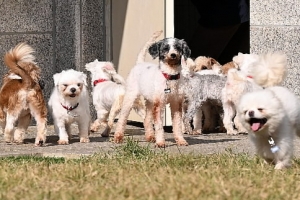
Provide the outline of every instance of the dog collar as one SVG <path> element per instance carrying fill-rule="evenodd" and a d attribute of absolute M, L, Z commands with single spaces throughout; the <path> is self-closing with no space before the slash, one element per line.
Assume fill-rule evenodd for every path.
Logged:
<path fill-rule="evenodd" d="M 180 79 L 180 74 L 179 73 L 174 75 L 170 75 L 166 73 L 162 72 L 162 73 L 167 80 L 176 80 Z"/>
<path fill-rule="evenodd" d="M 64 104 L 61 104 L 63 108 L 65 108 L 68 112 L 73 110 L 77 108 L 79 104 L 78 102 L 75 106 L 68 107 L 63 105 Z"/>
<path fill-rule="evenodd" d="M 254 76 L 248 75 L 247 76 L 247 77 L 252 79 L 253 77 Z"/>
<path fill-rule="evenodd" d="M 95 80 L 93 83 L 94 87 L 95 86 L 99 83 L 107 81 L 107 79 L 97 79 L 99 80 Z"/>

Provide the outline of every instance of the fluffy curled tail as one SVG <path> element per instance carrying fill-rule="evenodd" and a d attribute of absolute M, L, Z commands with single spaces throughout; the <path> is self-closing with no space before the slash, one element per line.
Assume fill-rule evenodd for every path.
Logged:
<path fill-rule="evenodd" d="M 278 52 L 273 52 L 275 53 L 270 53 L 264 54 L 259 56 L 259 58 L 258 62 L 255 62 L 250 72 L 253 76 L 254 81 L 258 84 L 263 87 L 268 87 L 272 86 L 279 85 L 283 82 L 286 76 L 287 72 L 287 57 L 285 54 Z"/>
<path fill-rule="evenodd" d="M 11 72 L 21 77 L 23 82 L 23 84 L 27 85 L 28 87 L 32 85 L 33 81 L 33 80 L 28 72 L 22 67 L 29 63 L 35 65 L 35 61 L 34 63 L 35 57 L 31 54 L 34 52 L 33 48 L 28 45 L 25 43 L 19 43 L 15 48 L 11 49 L 5 54 L 4 58 L 4 62 L 7 67 L 11 70 Z"/>
<path fill-rule="evenodd" d="M 147 51 L 151 45 L 155 43 L 156 39 L 160 36 L 163 31 L 161 30 L 159 31 L 154 32 L 150 39 L 149 39 L 139 53 L 138 56 L 136 63 L 137 64 L 145 62 L 145 58 L 147 53 Z"/>

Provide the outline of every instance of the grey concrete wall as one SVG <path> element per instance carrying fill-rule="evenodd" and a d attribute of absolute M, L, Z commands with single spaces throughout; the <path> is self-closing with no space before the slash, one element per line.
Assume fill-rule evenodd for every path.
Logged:
<path fill-rule="evenodd" d="M 93 61 L 94 59 L 105 60 L 105 47 L 104 0 L 12 0 L 8 1 L 0 0 L 0 59 L 5 52 L 20 42 L 26 42 L 36 50 L 35 56 L 38 64 L 42 70 L 42 78 L 46 84 L 44 91 L 45 97 L 47 101 L 53 88 L 53 74 L 63 70 L 72 68 L 81 71 L 85 72 L 84 67 L 85 63 Z M 7 72 L 7 68 L 3 65 L 3 59 L 1 59 L 0 66 L 0 74 L 1 78 Z"/>
<path fill-rule="evenodd" d="M 284 84 L 298 95 L 300 95 L 300 0 L 289 0 L 281 1 L 273 0 L 267 1 L 255 0 L 251 0 L 250 3 L 250 49 L 251 53 L 258 53 L 270 51 L 281 51 L 287 54 L 288 58 L 288 76 Z"/>

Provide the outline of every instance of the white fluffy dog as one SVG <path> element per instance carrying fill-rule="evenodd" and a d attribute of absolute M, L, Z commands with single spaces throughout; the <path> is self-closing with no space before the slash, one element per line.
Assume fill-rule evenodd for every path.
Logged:
<path fill-rule="evenodd" d="M 108 137 L 111 131 L 115 118 L 121 110 L 121 107 L 125 93 L 125 81 L 116 71 L 112 62 L 101 62 L 96 59 L 95 61 L 89 63 L 85 66 L 87 71 L 91 72 L 91 80 L 93 87 L 93 103 L 97 112 L 97 118 L 91 126 L 91 131 L 96 132 L 102 124 L 105 126 L 105 130 L 100 134 L 104 137 Z M 137 98 L 135 102 L 133 107 L 139 116 L 144 119 L 145 113 L 145 107 L 143 102 L 141 98 Z"/>
<path fill-rule="evenodd" d="M 283 81 L 286 76 L 287 66 L 287 58 L 285 54 L 278 52 L 270 53 L 257 55 L 253 54 L 240 54 L 233 59 L 239 66 L 241 70 L 231 69 L 228 71 L 227 80 L 225 86 L 222 91 L 222 101 L 224 113 L 223 123 L 229 135 L 236 134 L 240 132 L 245 132 L 247 131 L 235 116 L 236 114 L 236 107 L 242 95 L 249 92 L 272 86 L 280 85 Z"/>
<path fill-rule="evenodd" d="M 71 137 L 71 131 L 70 127 L 72 123 L 76 122 L 78 124 L 79 132 L 80 142 L 89 142 L 89 129 L 90 117 L 89 102 L 89 98 L 87 90 L 86 76 L 83 72 L 79 72 L 73 69 L 69 69 L 53 75 L 54 83 L 54 88 L 49 100 L 48 104 L 50 109 L 51 109 L 56 133 L 58 133 L 59 137 L 58 144 L 68 144 Z"/>
<path fill-rule="evenodd" d="M 295 134 L 300 135 L 300 102 L 296 96 L 286 88 L 277 86 L 259 90 L 245 94 L 242 98 L 238 106 L 238 116 L 244 127 L 248 130 L 250 138 L 254 142 L 257 152 L 266 162 L 275 164 L 275 169 L 282 169 L 290 166 L 290 162 L 293 154 L 293 139 Z"/>

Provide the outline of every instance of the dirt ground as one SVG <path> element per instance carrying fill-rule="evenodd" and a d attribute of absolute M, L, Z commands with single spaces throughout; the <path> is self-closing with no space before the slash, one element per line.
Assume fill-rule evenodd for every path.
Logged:
<path fill-rule="evenodd" d="M 107 138 L 101 137 L 100 132 L 92 133 L 90 136 L 90 143 L 80 143 L 77 135 L 78 130 L 75 124 L 72 128 L 73 132 L 73 137 L 69 145 L 57 145 L 58 136 L 54 132 L 53 125 L 48 126 L 47 141 L 45 145 L 41 147 L 34 147 L 34 141 L 36 130 L 36 126 L 31 126 L 28 131 L 24 144 L 8 144 L 4 142 L 2 133 L 0 136 L 0 156 L 10 156 L 27 155 L 46 156 L 57 157 L 76 158 L 102 152 L 114 152 L 116 147 L 121 144 L 115 144 L 112 142 L 113 136 Z M 176 144 L 170 127 L 166 127 L 165 132 L 165 136 L 167 143 L 167 147 L 162 149 L 155 147 L 154 143 L 149 143 L 145 141 L 144 134 L 144 130 L 140 123 L 131 123 L 127 125 L 126 133 L 126 137 L 130 137 L 139 141 L 141 145 L 148 145 L 152 148 L 158 151 L 165 151 L 171 154 L 208 154 L 221 153 L 229 150 L 235 153 L 247 153 L 251 155 L 255 155 L 255 151 L 253 145 L 246 134 L 233 136 L 229 136 L 224 133 L 213 133 L 194 136 L 190 135 L 183 135 L 189 144 L 189 146 L 184 146 L 178 147 Z M 295 157 L 300 157 L 300 141 L 297 137 L 295 140 L 295 148 L 294 153 Z"/>

